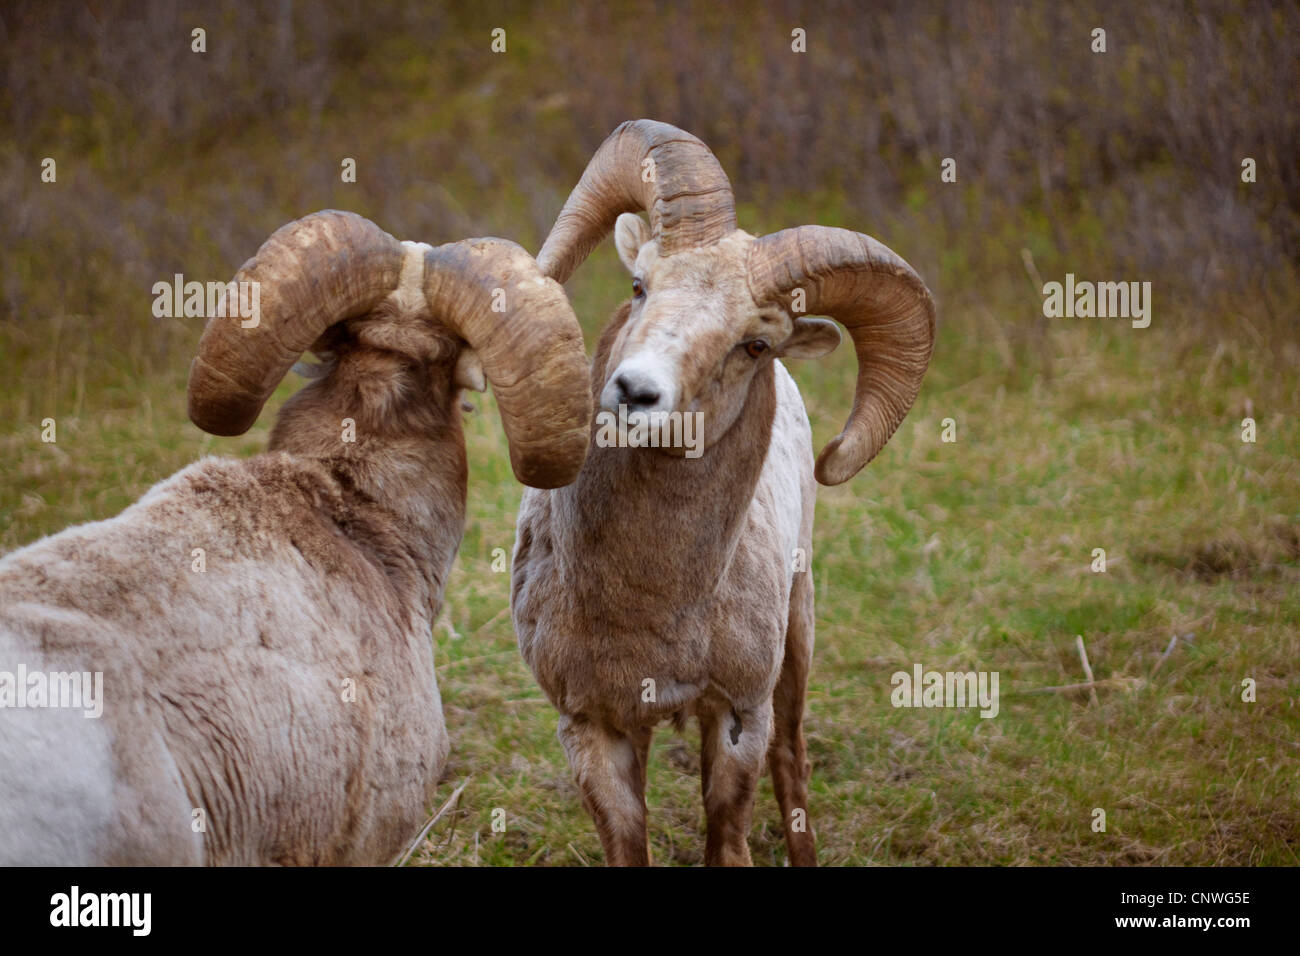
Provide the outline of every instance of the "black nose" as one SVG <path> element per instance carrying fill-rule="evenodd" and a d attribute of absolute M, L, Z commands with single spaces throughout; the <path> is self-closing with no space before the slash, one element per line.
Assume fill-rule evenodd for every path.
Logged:
<path fill-rule="evenodd" d="M 660 392 L 654 383 L 620 374 L 614 381 L 619 393 L 619 403 L 631 408 L 645 406 L 651 406 L 657 403 L 660 397 Z"/>

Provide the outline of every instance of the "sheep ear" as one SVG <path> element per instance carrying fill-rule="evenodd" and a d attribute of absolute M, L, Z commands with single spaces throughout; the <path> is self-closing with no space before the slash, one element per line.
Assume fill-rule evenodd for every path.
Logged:
<path fill-rule="evenodd" d="M 619 216 L 615 225 L 615 242 L 618 255 L 629 272 L 635 273 L 637 256 L 641 248 L 651 237 L 650 227 L 640 216 L 633 213 L 624 213 Z"/>
<path fill-rule="evenodd" d="M 453 383 L 458 387 L 479 392 L 486 391 L 486 381 L 481 361 L 476 351 L 468 347 L 464 347 L 458 357 L 454 372 Z"/>
<path fill-rule="evenodd" d="M 781 358 L 819 358 L 833 351 L 841 342 L 841 335 L 838 327 L 833 321 L 817 318 L 802 318 L 794 320 L 794 328 L 790 336 L 777 350 Z"/>

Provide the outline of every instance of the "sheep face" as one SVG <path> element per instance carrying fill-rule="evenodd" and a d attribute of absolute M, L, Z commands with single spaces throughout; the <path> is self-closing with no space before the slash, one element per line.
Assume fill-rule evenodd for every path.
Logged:
<path fill-rule="evenodd" d="M 634 278 L 629 316 L 613 342 L 606 368 L 610 370 L 599 396 L 602 409 L 616 414 L 621 404 L 628 412 L 702 414 L 705 448 L 718 440 L 738 419 L 754 376 L 775 358 L 816 358 L 831 352 L 841 340 L 837 326 L 827 320 L 794 316 L 779 303 L 756 303 L 750 289 L 746 260 L 755 238 L 740 229 L 709 245 L 663 255 L 647 223 L 635 214 L 623 214 L 617 219 L 615 235 L 619 256 Z M 663 448 L 669 454 L 683 454 L 682 448 Z"/>
<path fill-rule="evenodd" d="M 843 430 L 820 453 L 813 473 L 823 485 L 846 482 L 881 450 L 912 405 L 929 362 L 934 336 L 934 302 L 920 277 L 907 262 L 872 237 L 840 228 L 805 225 L 754 238 L 738 230 L 732 186 L 706 144 L 683 130 L 649 119 L 623 122 L 599 147 L 562 209 L 536 260 L 543 274 L 563 283 L 612 228 L 618 235 L 619 252 L 646 294 L 614 356 L 612 386 L 600 396 L 607 406 L 625 396 L 652 413 L 681 410 L 683 399 L 716 405 L 717 420 L 704 426 L 714 442 L 744 403 L 725 384 L 733 375 L 739 383 L 768 366 L 773 356 L 820 355 L 829 350 L 830 335 L 802 315 L 831 316 L 848 330 L 859 363 L 852 410 Z M 738 346 L 766 358 L 752 370 L 742 362 L 728 370 L 730 352 Z M 626 216 L 637 209 L 650 214 L 650 228 Z M 708 385 L 718 381 L 719 400 L 707 398 Z M 653 241 L 653 250 L 641 264 L 642 249 Z M 791 310 L 782 317 L 759 306 Z M 611 383 L 596 383 L 598 392 Z"/>

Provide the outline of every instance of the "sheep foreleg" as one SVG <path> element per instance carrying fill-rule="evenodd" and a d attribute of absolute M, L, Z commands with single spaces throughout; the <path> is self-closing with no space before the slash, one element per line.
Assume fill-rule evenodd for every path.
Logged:
<path fill-rule="evenodd" d="M 702 787 L 707 820 L 705 863 L 711 866 L 750 866 L 752 862 L 747 842 L 757 784 L 762 771 L 772 729 L 772 708 L 769 700 L 762 706 L 744 710 L 727 708 L 702 710 L 700 716 L 702 743 Z"/>
<path fill-rule="evenodd" d="M 608 866 L 646 866 L 650 864 L 645 798 L 646 762 L 651 733 L 646 727 L 633 734 L 624 734 L 581 716 L 573 717 L 565 715 L 560 718 L 558 735 L 564 747 L 587 809 L 595 822 Z"/>

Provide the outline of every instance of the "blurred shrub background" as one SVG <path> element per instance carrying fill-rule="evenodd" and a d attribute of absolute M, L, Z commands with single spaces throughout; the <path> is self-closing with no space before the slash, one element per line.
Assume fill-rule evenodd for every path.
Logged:
<path fill-rule="evenodd" d="M 278 224 L 327 205 L 343 206 L 372 217 L 392 233 L 437 242 L 483 233 L 506 235 L 535 250 L 593 148 L 621 120 L 646 115 L 691 129 L 714 149 L 731 177 L 751 232 L 814 219 L 878 233 L 915 263 L 944 304 L 943 321 L 960 322 L 1010 284 L 1024 303 L 1012 326 L 1036 309 L 1021 255 L 1028 248 L 1042 276 L 1153 280 L 1158 311 L 1221 297 L 1231 316 L 1207 315 L 1213 336 L 1241 336 L 1243 318 L 1259 333 L 1289 310 L 1300 249 L 1300 62 L 1295 4 L 1037 4 L 1001 2 L 741 3 L 458 4 L 238 2 L 186 5 L 146 2 L 13 3 L 0 16 L 6 86 L 0 105 L 0 239 L 6 251 L 0 278 L 0 322 L 41 327 L 60 314 L 90 315 L 148 362 L 173 362 L 172 346 L 189 347 L 196 329 L 151 320 L 149 286 L 173 273 L 226 278 Z M 39 162 L 48 155 L 58 162 L 58 185 L 41 184 Z M 939 182 L 942 158 L 957 159 L 957 184 Z M 344 156 L 358 160 L 357 183 L 339 181 Z M 1105 27 L 1107 53 L 1091 53 L 1090 30 Z M 207 30 L 207 53 L 191 53 L 190 30 Z M 490 30 L 506 29 L 507 53 L 490 52 Z M 808 53 L 790 51 L 794 26 L 807 30 Z M 1241 183 L 1241 160 L 1258 162 L 1257 182 Z"/>
<path fill-rule="evenodd" d="M 1300 238 L 1300 4 L 1286 3 L 1040 3 L 957 0 L 527 3 L 6 2 L 0 29 L 0 552 L 77 521 L 107 517 L 202 452 L 257 452 L 288 381 L 249 436 L 217 442 L 185 421 L 184 380 L 202 320 L 153 318 L 151 285 L 173 276 L 224 281 L 284 222 L 328 206 L 361 212 L 398 237 L 435 243 L 490 233 L 537 248 L 596 145 L 622 120 L 648 116 L 688 128 L 714 149 L 735 186 L 742 227 L 757 233 L 813 221 L 872 233 L 912 262 L 937 295 L 941 328 L 934 362 L 915 410 L 881 458 L 855 483 L 821 493 L 816 534 L 819 644 L 810 709 L 817 825 L 826 862 L 1296 862 L 1300 515 L 1296 417 Z M 600 857 L 553 737 L 553 717 L 514 652 L 505 576 L 487 571 L 492 548 L 510 548 L 517 501 L 490 395 L 470 427 L 470 519 L 436 652 L 461 775 L 475 776 L 461 813 L 471 821 L 417 858 L 461 862 L 586 862 Z M 998 721 L 888 707 L 888 673 L 912 666 L 1002 669 L 1004 690 L 1079 681 L 1073 635 L 1084 632 L 1097 674 L 1146 691 L 1105 696 L 1100 710 L 1069 694 L 1008 698 Z M 689 747 L 654 757 L 655 856 L 678 862 L 698 860 L 696 774 Z M 1136 331 L 1123 319 L 1044 319 L 1041 281 L 1151 281 L 1152 327 Z M 843 347 L 829 362 L 796 366 L 819 444 L 837 431 L 849 403 L 852 358 Z M 626 277 L 606 242 L 569 286 L 589 338 L 626 292 Z M 769 794 L 756 815 L 755 857 L 778 863 L 783 854 Z M 512 831 L 495 842 L 478 813 L 506 805 Z M 1248 673 L 1270 690 L 1245 709 L 1236 685 Z M 1112 808 L 1110 836 L 1089 832 L 1093 806 Z M 1090 550 L 1104 545 L 1112 560 L 1107 575 L 1088 573 Z M 1239 441 L 1243 417 L 1259 417 L 1259 444 Z M 941 420 L 957 421 L 958 444 L 938 443 Z M 58 443 L 37 440 L 44 417 L 58 420 Z M 940 182 L 943 158 L 957 159 L 957 183 Z M 57 161 L 57 183 L 40 181 L 44 157 Z M 357 182 L 340 181 L 343 158 L 356 159 Z M 1091 52 L 1093 28 L 1106 29 L 1106 53 Z M 1242 158 L 1256 160 L 1256 182 L 1241 182 Z M 193 28 L 206 30 L 206 53 L 191 52 Z M 794 28 L 806 30 L 807 53 L 791 52 Z M 506 53 L 491 52 L 496 27 L 506 30 Z M 1165 657 L 1170 635 L 1196 634 Z"/>

